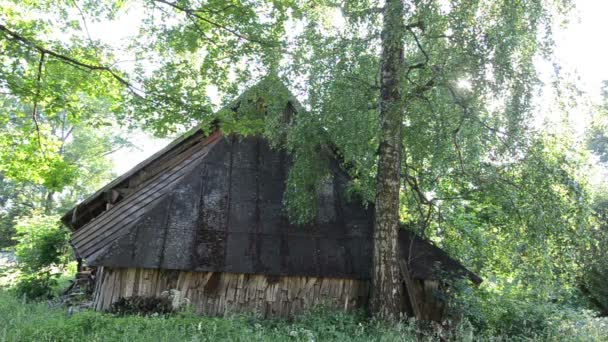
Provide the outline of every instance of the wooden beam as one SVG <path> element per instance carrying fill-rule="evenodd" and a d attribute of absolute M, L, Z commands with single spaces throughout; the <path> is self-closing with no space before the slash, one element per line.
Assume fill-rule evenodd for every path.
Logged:
<path fill-rule="evenodd" d="M 77 219 L 77 217 L 78 205 L 76 205 L 73 210 L 72 214 L 71 223 L 72 229 L 75 224 Z"/>
<path fill-rule="evenodd" d="M 117 202 L 120 195 L 120 192 L 117 190 L 112 188 L 111 195 L 110 203 L 115 204 Z"/>
<path fill-rule="evenodd" d="M 405 283 L 407 292 L 414 315 L 417 320 L 422 320 L 421 310 L 416 297 L 414 285 L 413 280 L 409 271 L 409 269 L 405 261 L 401 257 L 399 260 L 399 265 L 403 279 Z"/>

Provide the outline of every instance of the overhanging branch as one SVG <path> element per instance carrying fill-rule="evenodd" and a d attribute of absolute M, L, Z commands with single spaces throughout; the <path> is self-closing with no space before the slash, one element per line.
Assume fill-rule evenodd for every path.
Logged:
<path fill-rule="evenodd" d="M 215 27 L 219 29 L 227 32 L 243 40 L 244 40 L 265 46 L 271 45 L 265 42 L 246 36 L 235 30 L 199 14 L 199 13 L 203 11 L 189 8 L 183 7 L 178 4 L 177 3 L 163 0 L 152 0 L 155 2 L 167 5 L 190 16 L 194 17 Z"/>
<path fill-rule="evenodd" d="M 119 75 L 117 71 L 113 70 L 109 67 L 105 66 L 87 63 L 46 48 L 24 37 L 18 33 L 9 29 L 4 25 L 0 24 L 0 31 L 9 39 L 17 42 L 35 50 L 42 54 L 56 58 L 68 64 L 78 67 L 84 68 L 93 71 L 99 71 L 106 72 L 121 84 L 128 88 L 136 97 L 142 97 L 135 90 L 136 88 L 128 81 L 120 75 Z"/>

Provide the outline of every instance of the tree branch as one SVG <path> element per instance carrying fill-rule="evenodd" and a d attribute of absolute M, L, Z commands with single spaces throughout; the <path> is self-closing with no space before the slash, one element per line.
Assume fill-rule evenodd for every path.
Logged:
<path fill-rule="evenodd" d="M 135 88 L 131 83 L 121 76 L 115 71 L 108 67 L 94 64 L 90 64 L 59 53 L 51 50 L 39 45 L 32 41 L 11 30 L 4 25 L 0 24 L 0 29 L 8 38 L 38 51 L 39 53 L 54 57 L 71 65 L 84 68 L 93 71 L 101 71 L 109 73 L 113 78 L 126 87 L 136 96 L 141 98 L 142 96 L 135 92 Z"/>
<path fill-rule="evenodd" d="M 423 31 L 424 31 L 425 26 L 423 21 L 421 20 L 417 21 L 412 23 L 410 23 L 405 26 L 406 30 L 410 30 L 414 28 L 418 28 Z"/>
<path fill-rule="evenodd" d="M 466 174 L 464 161 L 460 145 L 458 142 L 458 135 L 460 132 L 462 128 L 463 124 L 465 120 L 465 115 L 463 115 L 458 126 L 453 132 L 453 142 L 456 150 L 460 165 L 461 169 L 462 175 Z"/>
<path fill-rule="evenodd" d="M 499 142 L 509 151 L 513 153 L 513 147 L 503 139 L 508 139 L 508 133 L 504 132 L 497 128 L 493 127 L 489 125 L 479 117 L 471 114 L 470 109 L 463 99 L 457 94 L 453 87 L 446 83 L 446 86 L 452 97 L 454 101 L 454 103 L 462 109 L 464 114 L 468 118 L 473 119 L 486 129 L 494 134 Z"/>
<path fill-rule="evenodd" d="M 109 150 L 101 154 L 102 157 L 104 157 L 114 153 L 124 148 L 126 146 L 119 146 L 119 147 Z"/>
<path fill-rule="evenodd" d="M 414 39 L 419 50 L 420 50 L 424 57 L 424 61 L 409 66 L 406 75 L 409 75 L 410 71 L 414 69 L 419 69 L 425 67 L 428 63 L 430 59 L 429 55 L 428 54 L 424 49 L 418 37 L 414 31 L 413 30 L 414 26 L 422 29 L 423 27 L 421 22 L 416 22 L 418 23 L 411 24 L 406 26 L 406 31 L 410 32 Z"/>
<path fill-rule="evenodd" d="M 162 0 L 152 0 L 155 2 L 164 4 L 185 13 L 209 24 L 217 28 L 227 32 L 243 40 L 259 44 L 265 46 L 269 46 L 270 44 L 244 35 L 235 30 L 228 27 L 217 22 L 207 18 L 200 15 L 201 10 L 196 10 L 189 8 L 183 7 L 173 2 Z"/>
<path fill-rule="evenodd" d="M 38 121 L 37 115 L 38 107 L 38 103 L 40 95 L 41 85 L 42 68 L 44 63 L 45 53 L 41 51 L 38 66 L 36 80 L 36 93 L 34 97 L 33 109 L 32 114 L 32 118 L 36 128 L 37 133 L 37 137 L 39 148 L 43 156 L 46 158 L 46 154 L 43 148 L 41 141 L 41 134 L 40 127 Z"/>
<path fill-rule="evenodd" d="M 72 2 L 78 11 L 82 19 L 83 25 L 88 39 L 91 44 L 93 43 L 93 41 L 90 34 L 87 23 L 84 13 L 80 7 L 77 3 L 77 0 L 72 0 Z"/>

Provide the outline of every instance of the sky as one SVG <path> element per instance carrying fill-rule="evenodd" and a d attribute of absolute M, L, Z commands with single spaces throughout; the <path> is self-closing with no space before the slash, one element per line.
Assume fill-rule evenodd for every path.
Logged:
<path fill-rule="evenodd" d="M 581 85 L 594 99 L 599 100 L 601 82 L 608 79 L 608 46 L 605 39 L 608 32 L 608 21 L 606 17 L 608 13 L 608 0 L 576 0 L 578 18 L 574 18 L 566 29 L 556 31 L 555 35 L 557 47 L 556 52 L 562 65 L 566 68 L 577 71 L 581 78 Z"/>
<path fill-rule="evenodd" d="M 602 81 L 608 80 L 608 45 L 605 41 L 605 37 L 608 32 L 608 21 L 606 17 L 608 10 L 608 0 L 575 0 L 576 10 L 566 27 L 554 29 L 554 37 L 556 44 L 555 55 L 563 71 L 576 75 L 579 79 L 577 84 L 592 100 L 599 101 Z M 127 15 L 121 15 L 119 20 L 111 23 L 103 22 L 89 24 L 89 32 L 92 37 L 106 42 L 117 47 L 128 42 L 128 37 L 136 35 L 139 28 L 137 24 L 141 20 L 140 10 L 136 7 L 126 8 Z M 169 143 L 171 139 L 158 139 L 140 131 L 129 133 L 129 138 L 137 148 L 120 150 L 111 156 L 115 164 L 114 173 L 122 174 Z M 582 109 L 571 114 L 572 123 L 580 134 L 584 134 L 584 128 L 588 121 L 587 113 Z M 551 117 L 552 113 L 540 113 L 539 118 L 557 119 Z M 120 66 L 129 68 L 127 64 Z"/>

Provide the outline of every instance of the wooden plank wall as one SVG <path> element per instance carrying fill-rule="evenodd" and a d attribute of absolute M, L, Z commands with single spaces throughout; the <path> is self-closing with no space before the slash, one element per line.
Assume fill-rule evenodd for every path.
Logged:
<path fill-rule="evenodd" d="M 368 298 L 368 282 L 363 280 L 332 278 L 304 277 L 273 277 L 262 275 L 207 272 L 194 272 L 131 268 L 115 268 L 99 267 L 94 294 L 94 306 L 96 310 L 107 310 L 119 297 L 142 296 L 160 296 L 163 291 L 174 289 L 180 291 L 181 295 L 189 300 L 190 304 L 197 313 L 216 316 L 234 312 L 253 312 L 261 314 L 265 317 L 288 317 L 319 304 L 327 305 L 333 308 L 347 311 L 365 306 Z"/>
<path fill-rule="evenodd" d="M 446 303 L 437 295 L 443 291 L 438 280 L 428 280 L 414 279 L 413 286 L 415 302 L 417 302 L 420 317 L 416 317 L 425 321 L 433 321 L 440 322 L 444 317 Z M 409 300 L 409 305 L 413 307 L 411 299 Z"/>

